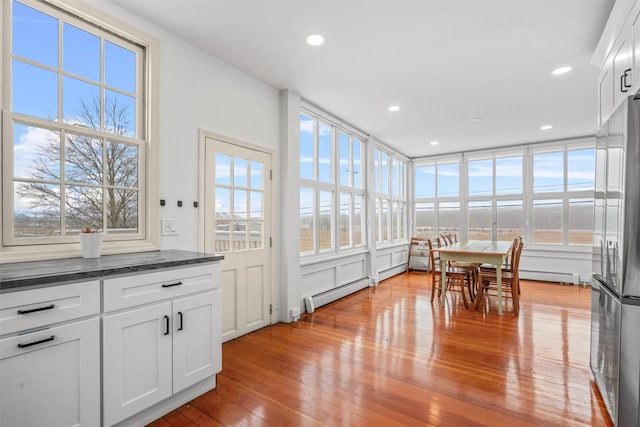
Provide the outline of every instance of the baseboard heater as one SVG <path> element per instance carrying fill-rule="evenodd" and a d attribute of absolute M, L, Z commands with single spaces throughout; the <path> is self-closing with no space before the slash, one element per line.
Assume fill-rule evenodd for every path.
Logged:
<path fill-rule="evenodd" d="M 365 288 L 370 286 L 371 281 L 370 276 L 366 276 L 360 279 L 330 290 L 314 295 L 304 297 L 305 307 L 307 313 L 313 313 L 318 308 Z"/>

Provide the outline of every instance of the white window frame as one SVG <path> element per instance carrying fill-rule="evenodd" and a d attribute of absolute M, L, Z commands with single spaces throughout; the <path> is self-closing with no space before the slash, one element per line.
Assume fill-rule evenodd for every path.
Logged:
<path fill-rule="evenodd" d="M 367 136 L 319 110 L 307 104 L 302 104 L 299 115 L 304 115 L 314 120 L 313 132 L 314 166 L 313 179 L 299 177 L 299 189 L 311 189 L 314 195 L 313 212 L 313 249 L 299 253 L 302 258 L 308 259 L 338 255 L 358 251 L 364 249 L 367 243 L 366 232 L 366 155 Z M 318 172 L 319 123 L 331 126 L 331 182 L 319 181 Z M 320 195 L 322 191 L 331 193 L 331 247 L 321 249 L 319 239 Z M 340 134 L 348 135 L 349 141 L 349 157 L 350 171 L 349 184 L 340 184 Z M 349 245 L 341 246 L 340 233 L 340 217 L 341 211 L 340 200 L 343 195 L 348 195 L 351 201 L 349 209 Z M 353 150 L 353 139 L 360 141 L 360 170 L 360 187 L 354 187 L 353 166 L 354 159 Z M 359 227 L 361 235 L 361 242 L 357 244 L 354 241 L 355 220 L 354 207 L 354 201 L 356 197 L 360 197 L 360 220 Z"/>
<path fill-rule="evenodd" d="M 570 201 L 576 199 L 593 199 L 593 190 L 584 190 L 568 191 L 568 152 L 585 149 L 595 149 L 595 136 L 564 141 L 557 141 L 511 147 L 500 150 L 481 150 L 469 153 L 463 153 L 438 157 L 429 157 L 414 159 L 413 164 L 414 193 L 413 200 L 414 230 L 415 228 L 416 203 L 434 203 L 434 232 L 436 236 L 441 232 L 438 212 L 440 203 L 450 201 L 460 201 L 461 217 L 461 227 L 460 234 L 462 239 L 466 239 L 468 234 L 468 202 L 492 200 L 492 238 L 495 238 L 497 231 L 497 203 L 501 201 L 511 201 L 522 200 L 523 206 L 523 237 L 528 248 L 535 249 L 586 252 L 590 251 L 590 245 L 569 243 L 569 231 L 568 224 L 570 205 Z M 533 207 L 534 201 L 544 199 L 561 199 L 563 204 L 563 243 L 537 243 L 532 241 L 533 229 Z M 564 165 L 563 176 L 563 191 L 555 192 L 533 193 L 533 155 L 547 152 L 563 152 Z M 522 194 L 496 194 L 496 182 L 495 159 L 512 157 L 523 156 L 523 189 Z M 493 195 L 468 196 L 468 161 L 493 159 Z M 438 165 L 452 162 L 456 157 L 460 159 L 460 198 L 440 198 L 437 192 L 438 180 Z M 416 168 L 433 165 L 435 174 L 434 179 L 434 197 L 416 197 L 415 190 Z"/>
<path fill-rule="evenodd" d="M 137 101 L 141 114 L 136 116 L 136 126 L 140 135 L 144 135 L 143 139 L 128 138 L 84 129 L 80 132 L 74 127 L 67 124 L 40 119 L 11 112 L 11 83 L 12 55 L 3 56 L 1 76 L 3 84 L 2 90 L 3 94 L 2 135 L 3 170 L 0 176 L 0 187 L 3 193 L 0 209 L 3 219 L 3 226 L 0 232 L 1 247 L 0 252 L 0 263 L 76 257 L 80 255 L 79 238 L 69 238 L 65 240 L 44 238 L 35 242 L 25 242 L 13 239 L 13 123 L 17 122 L 62 131 L 70 131 L 121 142 L 139 144 L 139 182 L 138 233 L 121 238 L 106 236 L 102 254 L 135 252 L 159 249 L 159 222 L 157 208 L 153 202 L 158 200 L 158 152 L 155 146 L 155 137 L 157 133 L 156 82 L 152 77 L 155 73 L 154 47 L 158 41 L 134 27 L 109 16 L 102 11 L 87 4 L 70 6 L 62 0 L 19 0 L 24 4 L 86 29 L 90 28 L 97 33 L 114 35 L 142 48 L 144 52 L 144 60 L 141 66 L 141 99 Z M 6 0 L 0 10 L 0 20 L 3 24 L 3 52 L 11 52 L 11 15 L 12 0 Z"/>
<path fill-rule="evenodd" d="M 410 163 L 408 159 L 394 152 L 382 144 L 377 144 L 374 148 L 374 160 L 373 164 L 375 212 L 375 236 L 372 236 L 378 247 L 400 243 L 408 242 L 407 220 L 408 216 L 407 186 L 407 178 Z M 395 179 L 393 175 L 394 169 L 394 162 L 398 163 Z M 385 166 L 381 160 L 382 155 L 386 155 L 387 161 Z M 387 212 L 383 222 L 382 218 L 382 212 Z M 394 230 L 398 230 L 397 236 L 394 236 Z M 397 185 L 393 188 L 394 181 Z M 386 234 L 382 232 L 386 230 Z"/>

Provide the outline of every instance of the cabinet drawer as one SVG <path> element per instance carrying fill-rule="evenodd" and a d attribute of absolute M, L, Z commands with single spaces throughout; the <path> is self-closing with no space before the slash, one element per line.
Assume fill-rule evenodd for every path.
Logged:
<path fill-rule="evenodd" d="M 76 283 L 1 294 L 0 303 L 0 335 L 38 328 L 47 325 L 100 313 L 100 284 L 98 280 L 93 281 Z"/>
<path fill-rule="evenodd" d="M 126 276 L 110 279 L 103 280 L 104 304 L 104 312 L 107 312 L 173 298 L 191 293 L 209 290 L 220 287 L 219 274 L 219 263 L 213 264 L 202 264 L 192 267 L 162 270 L 157 272 Z"/>

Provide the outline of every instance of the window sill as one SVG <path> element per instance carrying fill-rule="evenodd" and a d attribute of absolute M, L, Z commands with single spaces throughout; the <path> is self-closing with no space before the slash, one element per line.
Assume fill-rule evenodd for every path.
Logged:
<path fill-rule="evenodd" d="M 80 245 L 79 244 L 61 244 L 30 246 L 23 246 L 3 247 L 0 251 L 0 264 L 34 261 L 39 261 L 70 258 L 77 258 L 81 257 Z M 104 242 L 101 254 L 106 255 L 141 252 L 154 251 L 159 250 L 159 246 L 147 241 L 120 241 L 118 242 Z"/>

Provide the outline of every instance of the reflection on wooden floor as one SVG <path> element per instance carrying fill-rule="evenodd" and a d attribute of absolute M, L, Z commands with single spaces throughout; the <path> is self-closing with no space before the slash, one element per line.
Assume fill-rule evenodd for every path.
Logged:
<path fill-rule="evenodd" d="M 511 315 L 509 301 L 503 317 L 498 316 L 495 301 L 481 311 L 466 310 L 457 294 L 448 295 L 446 307 L 430 301 L 430 282 L 427 273 L 412 272 L 399 275 L 325 307 L 293 324 L 277 324 L 223 344 L 223 370 L 218 376 L 218 387 L 151 424 L 155 427 L 204 425 L 349 426 L 541 426 L 611 425 L 589 368 L 590 312 L 590 287 L 523 281 L 519 318 Z"/>

